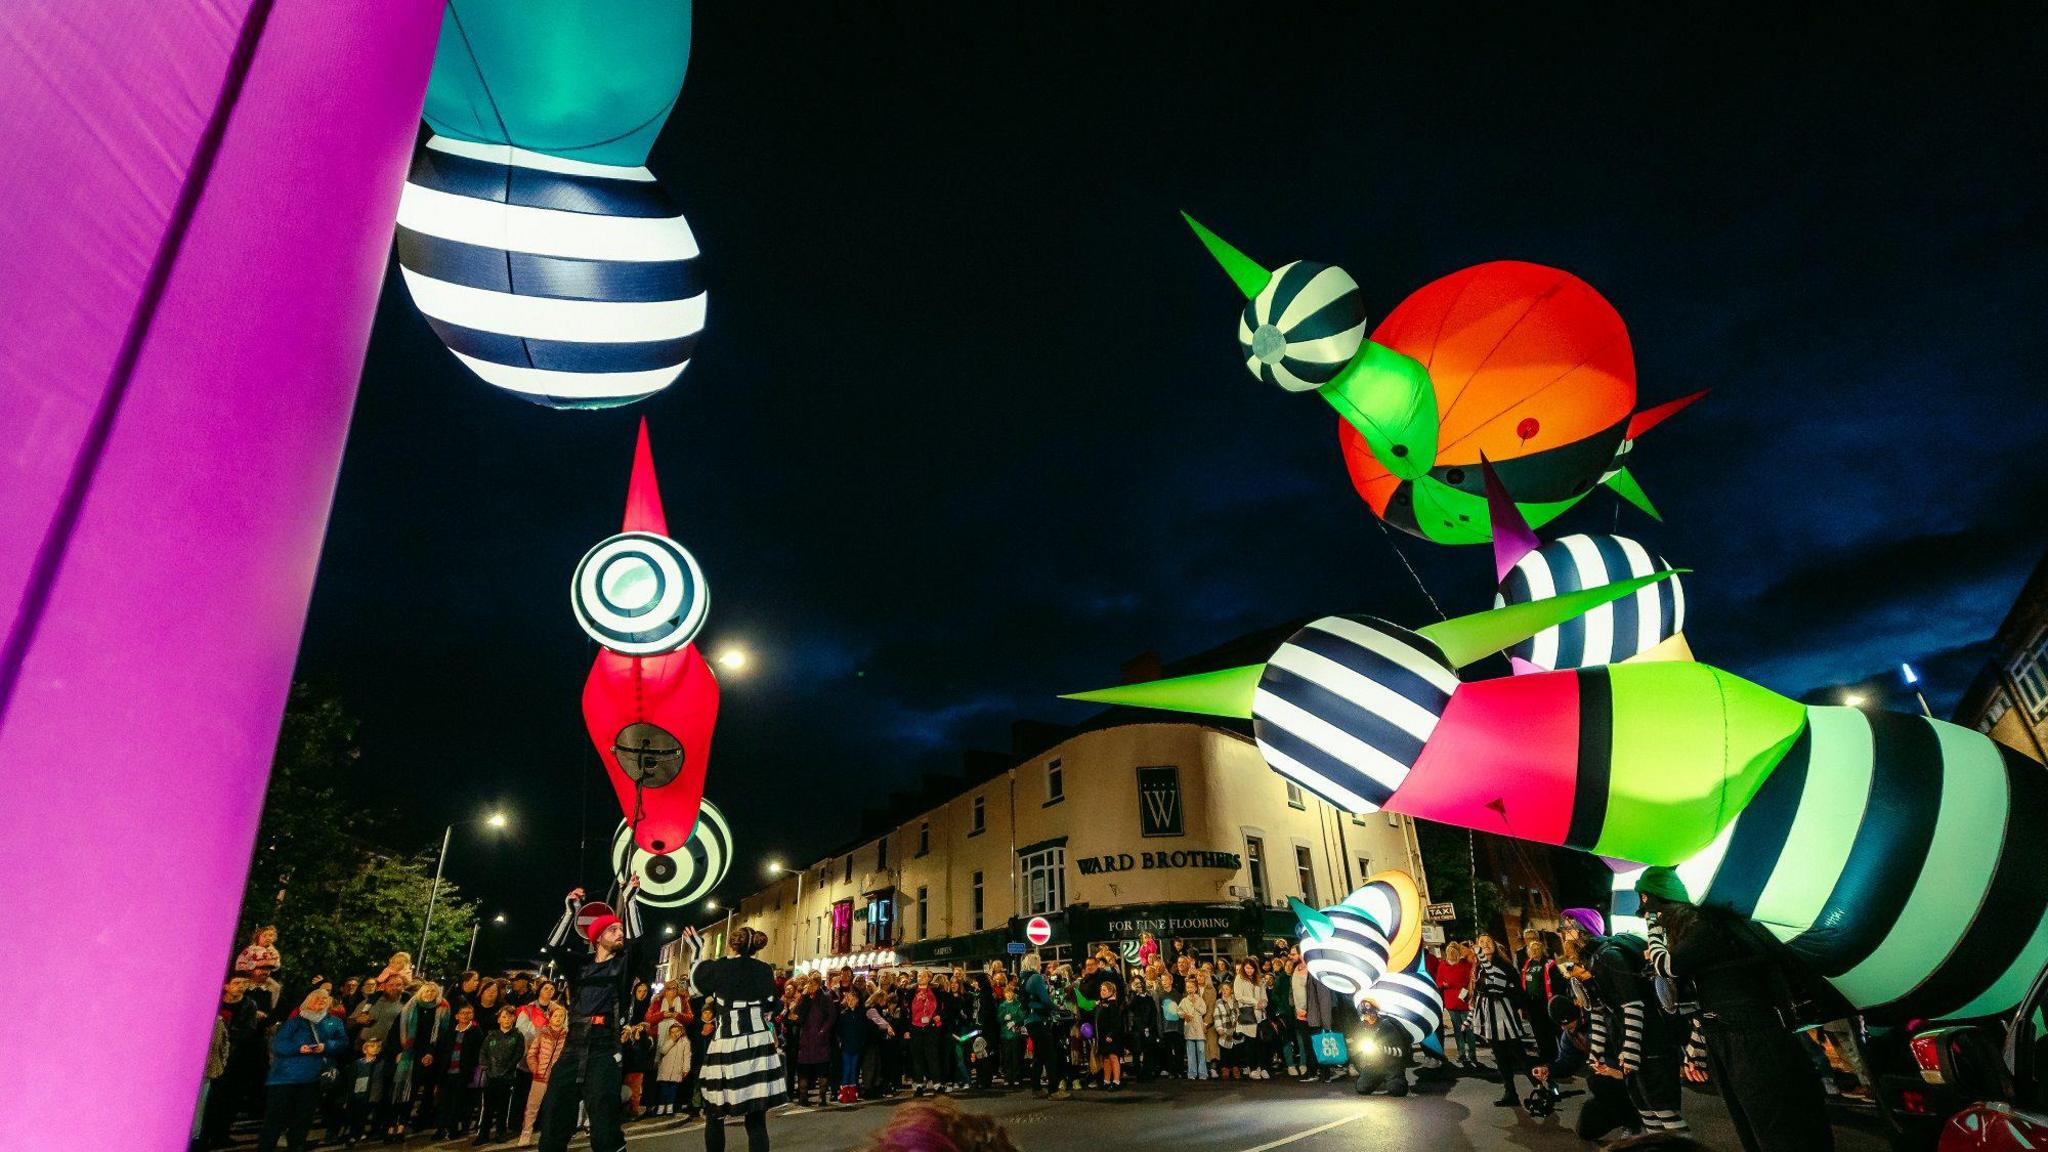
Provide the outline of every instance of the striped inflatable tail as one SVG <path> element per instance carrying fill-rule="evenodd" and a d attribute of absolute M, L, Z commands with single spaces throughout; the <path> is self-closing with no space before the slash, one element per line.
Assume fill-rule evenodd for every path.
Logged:
<path fill-rule="evenodd" d="M 1445 1014 L 1441 994 L 1428 972 L 1421 945 L 1422 909 L 1419 889 L 1407 873 L 1390 871 L 1376 874 L 1339 904 L 1316 910 L 1290 897 L 1299 926 L 1301 953 L 1312 978 L 1357 1004 L 1368 1000 L 1403 1027 L 1414 1042 L 1441 1053 L 1436 1036 Z"/>

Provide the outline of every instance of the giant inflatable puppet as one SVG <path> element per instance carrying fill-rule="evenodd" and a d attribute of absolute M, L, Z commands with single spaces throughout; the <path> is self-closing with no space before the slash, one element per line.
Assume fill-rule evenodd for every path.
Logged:
<path fill-rule="evenodd" d="M 731 862 L 731 833 L 723 817 L 703 796 L 720 688 L 711 668 L 693 642 L 708 613 L 710 590 L 695 557 L 668 535 L 645 419 L 639 425 L 623 530 L 588 550 L 571 579 L 571 606 L 582 629 L 600 645 L 581 698 L 588 732 L 605 768 L 624 816 L 613 842 L 616 872 L 641 877 L 640 900 L 655 907 L 679 907 L 705 895 L 724 879 Z"/>
<path fill-rule="evenodd" d="M 631 403 L 673 384 L 687 364 L 705 319 L 706 300 L 697 269 L 698 245 L 680 210 L 646 168 L 647 155 L 680 94 L 689 58 L 692 0 L 448 0 L 424 114 L 432 133 L 416 154 L 398 211 L 397 254 L 411 298 L 452 353 L 481 378 L 526 400 L 562 408 L 604 408 Z"/>
<path fill-rule="evenodd" d="M 2048 956 L 2048 840 L 2032 826 L 2048 807 L 2048 773 L 1979 732 L 1916 715 L 1801 704 L 1719 669 L 1691 661 L 1629 662 L 1463 682 L 1456 670 L 1669 577 L 1663 571 L 1410 629 L 1365 616 L 1325 616 L 1294 634 L 1266 663 L 1081 694 L 1079 699 L 1248 718 L 1269 766 L 1347 812 L 1387 811 L 1675 870 L 1660 895 L 1730 911 L 1762 925 L 1833 984 L 1859 1010 L 1888 1017 L 1960 1018 L 2009 1011 Z"/>
<path fill-rule="evenodd" d="M 1423 924 L 1420 894 L 1412 877 L 1401 871 L 1385 871 L 1371 876 L 1339 904 L 1317 910 L 1290 896 L 1290 905 L 1297 918 L 1301 954 L 1311 976 L 1337 994 L 1350 998 L 1354 1005 L 1371 1000 L 1383 1014 L 1397 1021 L 1413 1042 L 1441 1054 L 1438 1034 L 1445 1013 L 1441 993 L 1427 969 L 1420 936 Z"/>
<path fill-rule="evenodd" d="M 33 1036 L 37 1054 L 0 1078 L 0 1143 L 10 1148 L 180 1149 L 187 1145 L 220 986 L 332 498 L 441 14 L 441 0 L 387 0 L 371 5 L 222 0 L 104 0 L 94 4 L 0 3 L 0 154 L 8 158 L 0 203 L 0 590 L 0 881 L 21 899 L 62 902 L 64 927 L 0 937 L 0 965 L 25 986 L 57 987 L 81 971 L 120 971 L 143 946 L 161 985 L 151 1039 L 123 1055 L 121 1091 L 83 1100 L 75 1070 L 105 1059 L 105 1045 L 55 997 L 11 997 L 5 1031 L 11 1049 Z"/>
<path fill-rule="evenodd" d="M 1478 264 L 1432 282 L 1405 298 L 1366 338 L 1367 317 L 1358 286 L 1342 268 L 1300 260 L 1269 271 L 1189 217 L 1188 223 L 1247 299 L 1238 327 L 1240 350 L 1253 376 L 1289 392 L 1315 392 L 1337 411 L 1341 450 L 1355 489 L 1383 521 L 1442 544 L 1480 543 L 1491 538 L 1480 469 L 1482 456 L 1493 461 L 1532 525 L 1543 526 L 1603 484 L 1655 517 L 1654 507 L 1626 466 L 1636 438 L 1698 398 L 1699 392 L 1638 412 L 1633 355 L 1626 328 L 1613 307 L 1587 284 L 1568 272 L 1519 261 Z"/>

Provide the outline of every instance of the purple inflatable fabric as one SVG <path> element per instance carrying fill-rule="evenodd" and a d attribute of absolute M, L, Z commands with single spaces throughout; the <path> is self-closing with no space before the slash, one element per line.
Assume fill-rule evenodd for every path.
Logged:
<path fill-rule="evenodd" d="M 0 940 L 0 969 L 23 994 L 6 1004 L 3 1042 L 17 1055 L 0 1084 L 0 1132 L 10 1148 L 180 1149 L 186 1145 L 241 890 L 440 21 L 439 0 L 106 0 L 93 4 L 25 0 L 0 6 L 0 73 L 9 79 L 0 114 L 0 316 L 0 720 L 0 881 L 23 916 Z M 75 1000 L 50 991 L 93 978 L 147 977 L 154 992 L 147 1035 L 121 1048 L 119 1091 L 80 1071 L 108 1058 L 105 1031 L 79 1027 Z"/>

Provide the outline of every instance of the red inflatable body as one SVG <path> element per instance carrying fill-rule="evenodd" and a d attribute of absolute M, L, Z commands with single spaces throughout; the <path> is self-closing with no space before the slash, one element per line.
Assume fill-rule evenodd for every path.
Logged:
<path fill-rule="evenodd" d="M 606 768 L 626 821 L 634 826 L 636 844 L 652 854 L 674 853 L 687 843 L 698 818 L 719 702 L 719 684 L 709 664 L 692 643 L 670 653 L 636 658 L 601 648 L 583 690 L 582 705 L 589 734 Z M 668 535 L 652 461 L 645 420 L 640 426 L 623 530 Z"/>

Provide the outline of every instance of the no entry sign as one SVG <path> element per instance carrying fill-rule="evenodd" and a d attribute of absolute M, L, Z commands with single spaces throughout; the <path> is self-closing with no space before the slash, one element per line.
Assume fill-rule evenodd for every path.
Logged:
<path fill-rule="evenodd" d="M 1025 937 L 1033 946 L 1043 946 L 1051 939 L 1052 928 L 1048 919 L 1042 916 L 1034 916 L 1028 920 L 1025 929 Z"/>

